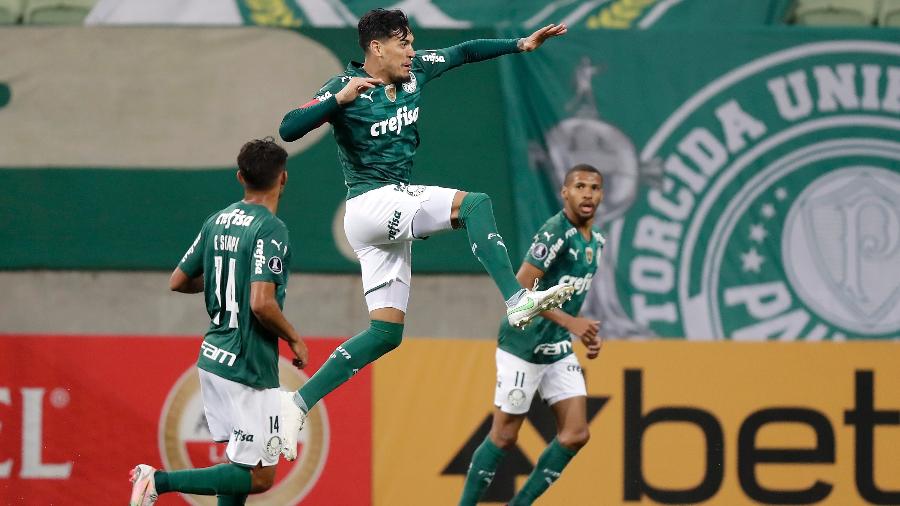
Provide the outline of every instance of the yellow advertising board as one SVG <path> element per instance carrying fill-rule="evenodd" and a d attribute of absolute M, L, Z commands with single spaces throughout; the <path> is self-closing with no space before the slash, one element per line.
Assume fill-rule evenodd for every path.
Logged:
<path fill-rule="evenodd" d="M 598 360 L 586 361 L 582 347 L 575 346 L 587 378 L 591 440 L 537 504 L 553 505 L 680 504 L 822 504 L 846 506 L 861 504 L 900 504 L 900 343 L 764 343 L 647 341 L 606 343 Z M 374 371 L 373 468 L 373 505 L 380 506 L 415 504 L 456 504 L 471 455 L 488 431 L 495 382 L 494 345 L 488 341 L 408 339 L 401 347 L 377 363 Z M 522 428 L 516 449 L 509 451 L 486 495 L 488 502 L 504 503 L 521 484 L 554 432 L 553 412 L 536 399 Z"/>

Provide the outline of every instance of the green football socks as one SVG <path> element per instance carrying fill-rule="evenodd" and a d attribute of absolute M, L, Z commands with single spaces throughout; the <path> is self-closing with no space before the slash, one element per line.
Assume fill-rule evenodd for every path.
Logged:
<path fill-rule="evenodd" d="M 563 447 L 555 437 L 542 453 L 523 487 L 510 502 L 508 506 L 517 506 L 530 505 L 554 482 L 558 479 L 563 470 L 577 452 Z"/>
<path fill-rule="evenodd" d="M 509 300 L 522 289 L 513 271 L 506 247 L 497 229 L 490 198 L 485 193 L 467 193 L 461 203 L 459 213 L 459 222 L 466 228 L 473 253 L 483 265 L 485 269 L 500 290 L 505 300 Z"/>
<path fill-rule="evenodd" d="M 220 495 L 217 499 L 217 506 L 242 506 L 246 504 L 247 496 L 245 493 L 245 495 L 231 496 Z"/>
<path fill-rule="evenodd" d="M 488 435 L 480 446 L 475 450 L 466 478 L 463 492 L 459 502 L 459 506 L 474 506 L 492 481 L 499 464 L 506 452 L 492 443 Z"/>
<path fill-rule="evenodd" d="M 250 494 L 252 481 L 250 469 L 236 464 L 228 463 L 205 468 L 174 471 L 163 471 L 157 470 L 154 476 L 154 480 L 157 493 L 176 492 L 203 495 L 225 495 L 232 496 Z"/>
<path fill-rule="evenodd" d="M 369 328 L 353 337 L 337 347 L 323 365 L 299 390 L 299 398 L 295 395 L 294 399 L 300 408 L 307 412 L 323 397 L 348 380 L 361 369 L 370 363 L 399 346 L 402 340 L 403 324 L 372 320 Z"/>

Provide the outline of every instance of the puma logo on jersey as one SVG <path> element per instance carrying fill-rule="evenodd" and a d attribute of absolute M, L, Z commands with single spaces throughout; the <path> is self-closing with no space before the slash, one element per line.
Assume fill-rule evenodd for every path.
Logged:
<path fill-rule="evenodd" d="M 548 241 L 555 235 L 552 233 L 550 233 L 545 231 L 541 233 L 546 237 L 547 242 Z"/>
<path fill-rule="evenodd" d="M 574 260 L 577 261 L 578 259 L 578 255 L 580 251 L 572 248 L 569 248 L 568 250 L 569 254 L 573 256 Z"/>
<path fill-rule="evenodd" d="M 217 216 L 215 223 L 217 225 L 225 225 L 224 228 L 229 229 L 231 225 L 238 226 L 249 226 L 255 217 L 251 215 L 246 215 L 242 209 L 235 209 L 228 213 L 223 213 Z"/>
<path fill-rule="evenodd" d="M 405 105 L 396 111 L 396 115 L 390 118 L 372 124 L 370 128 L 370 133 L 373 138 L 391 132 L 398 134 L 402 131 L 403 127 L 417 122 L 419 114 L 419 108 L 417 107 L 410 111 Z"/>
<path fill-rule="evenodd" d="M 269 240 L 272 244 L 276 246 L 276 248 L 280 250 L 282 247 L 282 242 L 277 241 L 273 239 Z"/>
<path fill-rule="evenodd" d="M 373 92 L 369 92 L 368 94 L 360 93 L 359 97 L 362 98 L 366 99 L 373 103 L 374 103 L 374 100 L 372 96 Z"/>

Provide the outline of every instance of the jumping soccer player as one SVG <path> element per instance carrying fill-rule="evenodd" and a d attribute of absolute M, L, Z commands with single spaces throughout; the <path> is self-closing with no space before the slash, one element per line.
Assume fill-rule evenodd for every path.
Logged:
<path fill-rule="evenodd" d="M 279 389 L 278 362 L 278 337 L 285 339 L 296 357 L 294 364 L 302 368 L 308 361 L 307 348 L 294 328 L 284 317 L 282 309 L 289 272 L 291 253 L 287 228 L 275 214 L 288 177 L 285 168 L 287 153 L 271 139 L 247 142 L 239 153 L 237 178 L 244 188 L 244 198 L 207 218 L 199 234 L 171 275 L 170 290 L 186 293 L 204 293 L 211 322 L 204 339 L 197 364 L 206 419 L 214 442 L 227 442 L 226 455 L 230 462 L 206 468 L 165 472 L 144 464 L 137 465 L 130 474 L 133 485 L 130 506 L 149 506 L 155 503 L 159 494 L 174 492 L 218 496 L 218 505 L 244 505 L 248 494 L 266 492 L 274 483 L 276 466 L 285 438 L 281 415 L 285 398 Z"/>
<path fill-rule="evenodd" d="M 543 312 L 535 323 L 523 330 L 514 328 L 505 321 L 501 323 L 496 354 L 497 376 L 493 422 L 489 435 L 474 453 L 460 501 L 460 506 L 475 505 L 492 480 L 505 451 L 515 445 L 519 431 L 536 392 L 548 403 L 556 416 L 558 432 L 556 437 L 543 452 L 523 487 L 509 504 L 515 506 L 532 504 L 560 475 L 567 464 L 589 439 L 586 410 L 586 388 L 580 365 L 572 352 L 571 336 L 577 336 L 588 347 L 588 359 L 595 359 L 600 349 L 599 322 L 577 316 L 589 289 L 605 240 L 593 224 L 596 210 L 603 197 L 603 178 L 593 166 L 581 164 L 574 167 L 567 172 L 561 193 L 564 204 L 563 210 L 546 221 L 534 237 L 534 241 L 517 274 L 518 280 L 524 286 L 546 286 L 565 282 L 576 288 L 575 296 L 559 309 Z"/>
<path fill-rule="evenodd" d="M 374 9 L 363 16 L 358 23 L 359 43 L 365 54 L 365 63 L 350 62 L 345 71 L 327 82 L 312 101 L 286 114 L 279 131 L 285 141 L 294 141 L 324 123 L 331 122 L 348 191 L 343 229 L 361 264 L 364 294 L 371 317 L 370 327 L 341 345 L 293 398 L 298 408 L 287 419 L 299 429 L 308 410 L 363 367 L 400 345 L 409 295 L 411 272 L 411 242 L 439 232 L 462 227 L 467 230 L 473 254 L 480 260 L 506 300 L 508 322 L 514 326 L 524 326 L 541 311 L 557 307 L 570 297 L 574 289 L 562 283 L 542 291 L 523 290 L 515 277 L 504 242 L 498 231 L 488 195 L 432 186 L 409 185 L 414 153 L 419 144 L 418 124 L 422 89 L 427 83 L 453 68 L 507 54 L 534 51 L 548 39 L 566 34 L 566 25 L 547 25 L 526 38 L 501 40 L 472 40 L 446 49 L 413 51 L 414 38 L 406 16 L 399 10 Z M 289 437 L 285 445 L 285 458 L 296 459 L 296 440 Z"/>

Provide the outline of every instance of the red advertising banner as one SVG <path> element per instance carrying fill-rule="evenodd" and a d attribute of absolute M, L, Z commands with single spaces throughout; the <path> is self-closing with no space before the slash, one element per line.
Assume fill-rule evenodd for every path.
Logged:
<path fill-rule="evenodd" d="M 129 470 L 140 462 L 169 470 L 210 466 L 224 461 L 224 444 L 212 443 L 204 418 L 195 363 L 200 343 L 200 338 L 109 336 L 30 336 L 0 335 L 0 505 L 124 505 L 130 493 Z M 280 461 L 275 485 L 265 494 L 251 497 L 247 504 L 332 504 L 363 505 L 371 503 L 371 370 L 366 368 L 313 409 L 302 434 L 300 457 L 294 462 Z M 298 388 L 341 341 L 337 339 L 309 339 L 310 366 L 299 372 L 283 357 L 280 370 L 282 388 Z M 216 497 L 167 494 L 161 497 L 157 505 L 215 505 Z M 282 357 L 290 356 L 285 346 Z"/>

